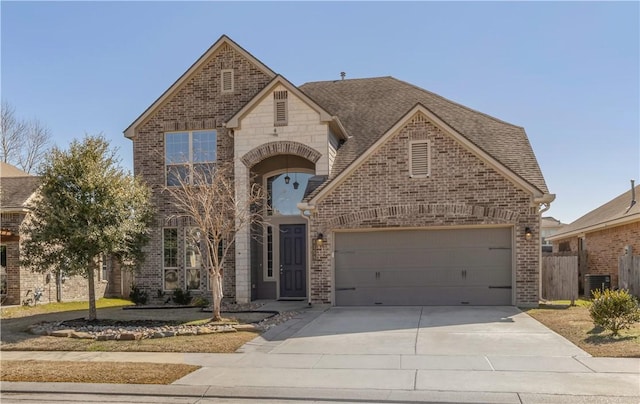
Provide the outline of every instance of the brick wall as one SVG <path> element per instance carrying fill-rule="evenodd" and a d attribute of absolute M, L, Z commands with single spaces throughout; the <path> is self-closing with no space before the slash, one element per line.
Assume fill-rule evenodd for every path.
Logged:
<path fill-rule="evenodd" d="M 29 290 L 29 297 L 33 297 L 33 292 L 38 288 L 43 288 L 43 293 L 39 302 L 46 303 L 57 301 L 56 277 L 54 272 L 49 274 L 33 272 L 28 268 L 19 266 L 20 254 L 20 241 L 0 241 L 0 244 L 5 245 L 7 249 L 7 295 L 2 304 L 7 305 L 21 304 L 26 297 Z M 81 276 L 67 277 L 62 287 L 62 301 L 88 301 L 88 287 L 87 280 Z M 14 234 L 19 234 L 19 227 L 26 217 L 23 213 L 9 216 L 4 214 L 2 219 L 10 219 L 3 221 L 3 228 L 10 230 Z M 103 297 L 108 283 L 99 280 L 99 274 L 96 274 L 95 290 L 97 298 Z"/>
<path fill-rule="evenodd" d="M 135 277 L 135 284 L 148 291 L 150 298 L 157 300 L 157 290 L 163 288 L 162 226 L 177 226 L 179 235 L 184 234 L 184 228 L 188 223 L 169 220 L 176 212 L 171 201 L 162 191 L 165 181 L 164 152 L 164 133 L 168 131 L 184 130 L 217 129 L 217 155 L 219 161 L 232 161 L 234 154 L 234 139 L 222 125 L 235 113 L 248 102 L 270 81 L 271 77 L 261 70 L 230 46 L 223 44 L 179 89 L 144 122 L 138 127 L 133 141 L 134 173 L 140 175 L 153 189 L 152 201 L 156 210 L 156 221 L 149 244 L 145 250 L 147 254 L 145 262 Z M 230 251 L 230 258 L 225 268 L 223 293 L 230 298 L 235 297 L 235 251 Z M 222 69 L 234 69 L 234 91 L 230 93 L 220 93 L 220 75 Z M 178 261 L 181 284 L 184 288 L 184 238 L 180 235 Z M 208 296 L 209 291 L 203 290 L 202 293 Z"/>
<path fill-rule="evenodd" d="M 374 153 L 328 196 L 317 204 L 317 210 L 312 217 L 311 234 L 319 232 L 331 235 L 331 231 L 339 229 L 396 228 L 427 228 L 432 226 L 485 225 L 510 225 L 515 227 L 516 269 L 515 273 L 516 305 L 538 305 L 539 262 L 540 246 L 538 241 L 540 218 L 536 208 L 530 206 L 531 196 L 513 184 L 419 114 Z M 313 250 L 311 269 L 311 301 L 318 303 L 331 303 L 333 239 L 330 235 L 324 246 Z M 409 141 L 426 139 L 431 140 L 431 178 L 409 178 Z M 525 240 L 523 236 L 525 227 L 530 227 L 533 232 L 533 240 Z"/>
<path fill-rule="evenodd" d="M 640 221 L 619 226 L 605 228 L 597 231 L 586 233 L 584 237 L 584 246 L 587 253 L 587 267 L 586 274 L 611 275 L 611 285 L 613 289 L 618 286 L 618 259 L 623 253 L 624 246 L 631 245 L 635 255 L 640 249 Z M 570 237 L 553 241 L 553 251 L 557 253 L 560 249 L 560 245 L 568 243 L 572 252 L 578 252 L 578 237 Z"/>

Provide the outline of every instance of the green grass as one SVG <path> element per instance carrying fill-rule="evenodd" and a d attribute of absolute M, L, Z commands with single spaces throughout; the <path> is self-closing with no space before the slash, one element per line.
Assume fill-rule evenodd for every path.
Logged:
<path fill-rule="evenodd" d="M 552 301 L 548 301 L 540 305 L 541 307 L 548 306 L 570 306 L 571 304 L 571 300 L 556 300 Z M 574 301 L 574 305 L 578 307 L 589 307 L 592 301 L 583 299 L 578 299 Z"/>
<path fill-rule="evenodd" d="M 33 307 L 21 306 L 6 308 L 2 309 L 1 314 L 1 318 L 10 318 L 21 317 L 38 314 L 84 310 L 88 310 L 89 306 L 88 301 L 79 301 L 75 302 L 68 302 L 39 304 Z M 113 298 L 102 298 L 96 301 L 96 307 L 100 308 L 119 307 L 133 305 L 131 301 L 123 299 Z"/>

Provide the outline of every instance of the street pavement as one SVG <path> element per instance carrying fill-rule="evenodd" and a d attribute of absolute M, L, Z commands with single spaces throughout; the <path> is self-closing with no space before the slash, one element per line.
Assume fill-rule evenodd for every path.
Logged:
<path fill-rule="evenodd" d="M 314 401 L 351 402 L 449 402 L 474 403 L 640 403 L 640 358 L 595 358 L 514 307 L 374 307 L 338 308 L 316 307 L 301 309 L 300 314 L 286 323 L 273 328 L 232 354 L 53 352 L 2 352 L 2 359 L 80 360 L 95 361 L 136 361 L 156 363 L 187 363 L 203 367 L 168 386 L 13 383 L 2 383 L 2 402 L 26 402 L 44 397 L 64 398 L 64 402 L 123 402 L 132 397 L 132 402 L 177 402 L 181 403 Z"/>

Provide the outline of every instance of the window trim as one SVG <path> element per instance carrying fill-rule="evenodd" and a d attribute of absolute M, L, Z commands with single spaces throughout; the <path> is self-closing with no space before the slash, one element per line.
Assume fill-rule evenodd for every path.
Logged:
<path fill-rule="evenodd" d="M 200 251 L 195 247 L 194 247 L 197 254 L 200 255 L 200 266 L 193 266 L 189 265 L 188 260 L 187 250 L 189 247 L 189 237 L 193 237 L 187 233 L 191 231 L 197 231 L 198 227 L 184 227 L 184 252 L 183 256 L 184 264 L 185 271 L 184 272 L 185 290 L 194 290 L 192 291 L 202 290 L 203 281 L 202 276 L 203 271 L 202 260 L 202 255 Z M 189 286 L 188 279 L 189 269 L 198 269 L 199 284 L 198 288 L 190 288 Z"/>
<path fill-rule="evenodd" d="M 168 170 L 169 167 L 178 167 L 183 166 L 187 167 L 189 179 L 188 183 L 192 185 L 194 183 L 193 176 L 194 165 L 203 164 L 216 164 L 218 160 L 218 152 L 217 148 L 218 144 L 218 133 L 217 129 L 200 129 L 198 130 L 172 131 L 164 132 L 164 185 L 171 187 L 178 187 L 181 185 L 168 185 L 168 177 L 169 179 Z M 215 159 L 212 161 L 203 161 L 194 163 L 193 134 L 198 132 L 213 132 L 215 135 Z M 174 134 L 188 134 L 188 157 L 187 161 L 180 163 L 168 163 L 167 154 L 167 140 L 168 136 Z"/>
<path fill-rule="evenodd" d="M 165 289 L 166 284 L 165 277 L 167 269 L 171 270 L 175 270 L 178 278 L 178 287 L 180 287 L 179 282 L 179 274 L 180 270 L 179 261 L 180 263 L 179 256 L 180 249 L 179 246 L 179 233 L 177 227 L 163 227 L 162 230 L 162 278 L 162 291 L 169 292 L 176 289 Z M 176 240 L 176 261 L 177 267 L 165 266 L 165 230 L 175 230 Z"/>
<path fill-rule="evenodd" d="M 410 178 L 431 178 L 431 140 L 415 140 L 409 142 L 409 174 Z M 414 145 L 418 144 L 426 144 L 426 173 L 418 173 L 414 174 Z"/>

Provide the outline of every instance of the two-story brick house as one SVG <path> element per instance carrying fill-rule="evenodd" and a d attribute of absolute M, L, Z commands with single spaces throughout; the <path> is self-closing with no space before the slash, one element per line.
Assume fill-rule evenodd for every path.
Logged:
<path fill-rule="evenodd" d="M 173 217 L 176 212 L 162 188 L 175 182 L 174 175 L 184 175 L 199 165 L 233 160 L 237 197 L 247 195 L 252 180 L 263 186 L 267 194 L 265 225 L 241 228 L 224 274 L 224 296 L 242 302 L 260 298 L 297 299 L 340 305 L 504 304 L 533 305 L 538 304 L 540 247 L 540 210 L 553 200 L 523 129 L 470 109 L 412 85 L 391 77 L 306 83 L 298 87 L 277 74 L 224 35 L 124 131 L 133 142 L 135 172 L 154 188 L 153 201 L 158 212 L 145 264 L 135 282 L 151 292 L 172 290 L 177 287 L 203 293 L 210 287 L 190 244 L 189 226 Z"/>

